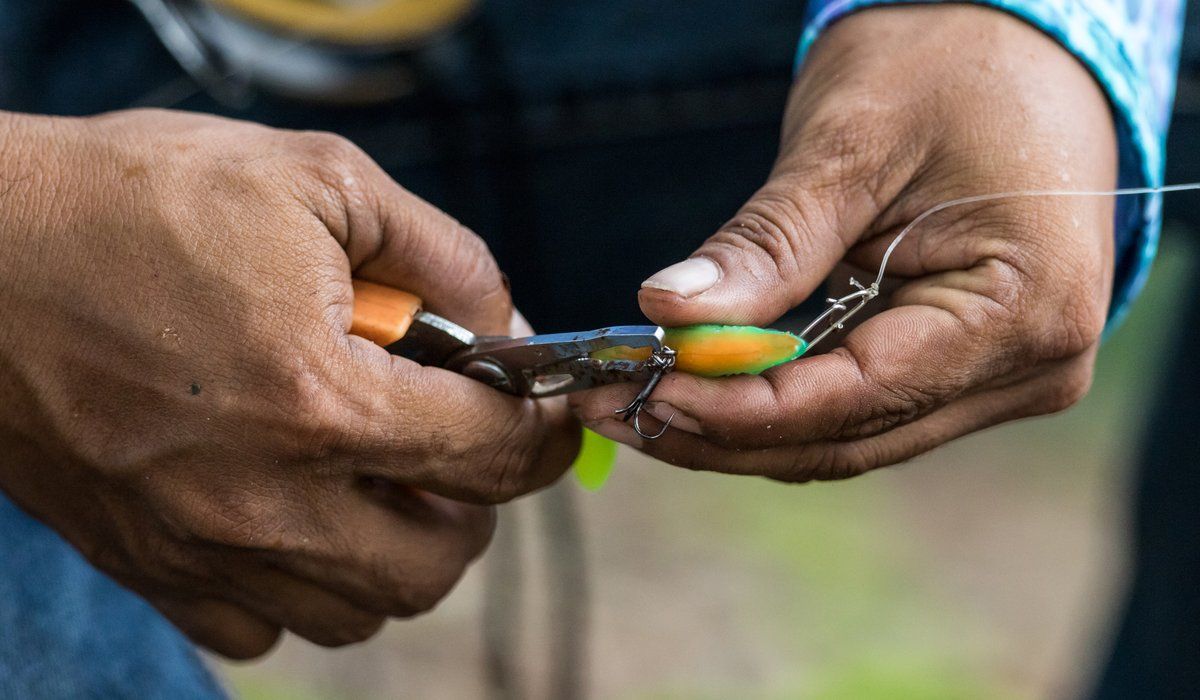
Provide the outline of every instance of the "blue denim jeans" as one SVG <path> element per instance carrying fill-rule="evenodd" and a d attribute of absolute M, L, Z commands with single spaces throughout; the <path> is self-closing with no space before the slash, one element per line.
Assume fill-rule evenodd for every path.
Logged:
<path fill-rule="evenodd" d="M 145 602 L 98 572 L 53 532 L 0 496 L 0 698 L 16 700 L 48 698 L 130 698 L 195 699 L 223 697 L 221 689 L 203 666 L 191 644 Z"/>
<path fill-rule="evenodd" d="M 261 96 L 244 109 L 228 108 L 186 88 L 186 79 L 139 16 L 123 0 L 0 0 L 0 109 L 53 114 L 91 114 L 143 103 L 212 112 L 279 126 L 337 131 L 358 143 L 402 184 L 450 212 L 487 239 L 513 283 L 515 301 L 540 331 L 564 330 L 638 321 L 635 290 L 645 275 L 684 256 L 728 217 L 764 181 L 771 165 L 804 9 L 801 0 L 552 0 L 488 0 L 451 54 L 422 67 L 419 93 L 390 105 L 359 109 L 314 107 Z M 52 532 L 0 497 L 0 697 L 204 698 L 222 695 L 187 642 L 145 603 L 95 570 Z"/>

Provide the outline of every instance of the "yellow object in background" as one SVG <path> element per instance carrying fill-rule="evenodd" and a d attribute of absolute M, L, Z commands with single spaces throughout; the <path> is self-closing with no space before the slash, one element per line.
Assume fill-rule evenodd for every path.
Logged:
<path fill-rule="evenodd" d="M 422 39 L 462 20 L 476 6 L 476 0 L 206 0 L 211 4 L 250 21 L 287 33 L 336 43 L 356 45 L 402 44 Z"/>

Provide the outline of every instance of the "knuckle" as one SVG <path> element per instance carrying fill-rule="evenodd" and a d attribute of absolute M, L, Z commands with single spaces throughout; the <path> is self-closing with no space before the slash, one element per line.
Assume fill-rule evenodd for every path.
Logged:
<path fill-rule="evenodd" d="M 458 298 L 473 300 L 475 308 L 488 312 L 489 318 L 494 316 L 497 328 L 479 329 L 483 332 L 506 333 L 513 308 L 510 286 L 501 271 L 487 243 L 478 235 L 458 222 L 453 221 L 457 234 L 451 237 L 453 249 L 439 261 L 433 262 L 443 264 L 447 261 L 454 261 L 455 269 L 447 271 L 449 278 L 456 281 Z"/>
<path fill-rule="evenodd" d="M 501 450 L 486 459 L 484 466 L 485 482 L 481 486 L 481 495 L 485 503 L 500 504 L 511 501 L 544 485 L 536 477 L 536 471 L 533 467 L 533 462 L 527 455 L 529 451 L 520 447 Z"/>
<path fill-rule="evenodd" d="M 845 415 L 836 432 L 837 436 L 847 439 L 853 439 L 867 437 L 882 433 L 909 422 L 926 413 L 937 404 L 937 397 L 930 392 L 913 387 L 899 386 L 878 386 L 877 391 L 856 410 Z"/>
<path fill-rule="evenodd" d="M 985 337 L 995 337 L 995 329 L 1003 328 L 1012 323 L 1022 300 L 1022 293 L 1025 286 L 1025 278 L 1017 265 L 995 258 L 989 258 L 978 264 L 976 270 L 984 280 L 984 287 L 977 296 L 982 299 L 984 303 L 968 305 L 960 316 L 968 330 L 982 334 L 986 332 Z"/>
<path fill-rule="evenodd" d="M 553 480 L 554 475 L 542 468 L 540 457 L 540 429 L 531 423 L 537 419 L 530 406 L 526 405 L 520 410 L 509 412 L 496 429 L 493 439 L 484 444 L 476 444 L 469 455 L 464 455 L 461 462 L 465 468 L 472 469 L 479 477 L 477 488 L 478 494 L 485 503 L 494 504 L 505 503 L 546 485 Z"/>
<path fill-rule="evenodd" d="M 345 563 L 378 593 L 378 597 L 373 603 L 379 612 L 396 617 L 409 617 L 421 612 L 419 590 L 422 586 L 430 566 L 429 555 L 424 555 L 415 562 L 391 556 L 381 555 L 367 559 L 354 559 Z"/>
<path fill-rule="evenodd" d="M 353 228 L 357 212 L 365 209 L 374 191 L 366 183 L 375 167 L 372 160 L 359 148 L 346 138 L 328 132 L 303 132 L 292 137 L 298 140 L 297 154 L 301 171 L 308 174 L 307 182 L 315 184 L 315 191 L 308 189 L 305 198 L 338 237 L 345 235 Z"/>
<path fill-rule="evenodd" d="M 1038 300 L 1035 294 L 1026 305 L 1029 319 L 1026 323 L 1027 351 L 1039 359 L 1048 360 L 1068 359 L 1085 353 L 1098 344 L 1107 322 L 1108 298 L 1098 281 L 1104 278 L 1108 265 L 1098 256 L 1073 245 L 1046 251 L 1042 260 L 1028 263 L 1029 286 L 1037 286 L 1045 289 L 1040 296 L 1051 298 Z M 1051 231 L 1041 238 L 1051 242 L 1057 240 Z"/>
<path fill-rule="evenodd" d="M 274 628 L 271 634 L 244 635 L 233 633 L 217 638 L 200 642 L 214 651 L 232 660 L 245 661 L 255 659 L 265 655 L 274 648 L 282 634 L 282 628 Z"/>
<path fill-rule="evenodd" d="M 713 239 L 713 243 L 732 247 L 739 252 L 757 252 L 763 254 L 773 263 L 767 273 L 772 279 L 759 281 L 775 284 L 793 279 L 799 272 L 800 257 L 806 241 L 813 231 L 820 230 L 819 222 L 792 197 L 781 191 L 776 183 L 763 188 L 731 219 Z"/>
<path fill-rule="evenodd" d="M 434 537 L 419 549 L 377 556 L 356 562 L 354 566 L 373 586 L 378 595 L 373 604 L 372 610 L 395 617 L 408 618 L 430 611 L 457 585 L 471 560 L 471 543 L 464 541 L 461 531 L 453 528 L 439 528 L 429 533 Z"/>
<path fill-rule="evenodd" d="M 1086 395 L 1090 388 L 1093 376 L 1091 362 L 1081 362 L 1046 383 L 1046 390 L 1042 400 L 1039 413 L 1056 413 L 1067 409 L 1075 405 Z"/>
<path fill-rule="evenodd" d="M 1061 360 L 1079 356 L 1098 345 L 1106 322 L 1106 307 L 1096 300 L 1071 299 L 1059 304 L 1049 304 L 1026 326 L 1024 347 L 1026 352 L 1039 360 Z"/>
<path fill-rule="evenodd" d="M 432 562 L 419 576 L 419 580 L 410 580 L 395 603 L 394 615 L 404 618 L 413 617 L 433 610 L 449 593 L 455 586 L 460 578 L 465 564 L 453 564 L 443 560 L 438 562 Z"/>
<path fill-rule="evenodd" d="M 495 283 L 500 283 L 499 269 L 488 245 L 483 238 L 456 219 L 446 214 L 441 214 L 448 220 L 450 235 L 446 237 L 448 249 L 437 253 L 449 259 L 462 261 L 469 266 L 462 269 L 463 282 L 467 283 L 485 279 L 489 284 L 493 282 L 491 278 L 495 277 Z"/>
<path fill-rule="evenodd" d="M 471 508 L 465 519 L 463 527 L 463 541 L 464 559 L 471 562 L 483 554 L 489 545 L 494 535 L 497 524 L 496 510 L 487 506 L 486 508 Z"/>
<path fill-rule="evenodd" d="M 823 445 L 804 448 L 798 454 L 786 460 L 782 460 L 778 467 L 767 471 L 772 479 L 786 483 L 807 483 L 819 479 L 820 475 L 829 470 L 833 457 L 833 451 Z"/>
<path fill-rule="evenodd" d="M 192 502 L 183 508 L 181 522 L 177 522 L 174 528 L 183 540 L 249 550 L 280 549 L 291 531 L 285 511 L 278 506 L 278 502 L 242 484 L 212 488 L 200 498 L 188 499 Z"/>
<path fill-rule="evenodd" d="M 421 591 L 415 601 L 422 612 L 430 611 L 438 605 L 455 587 L 461 578 L 465 570 L 467 562 L 463 560 L 455 560 L 451 562 L 443 560 L 434 570 L 433 574 Z"/>
<path fill-rule="evenodd" d="M 835 124 L 818 123 L 815 127 L 815 137 L 810 141 L 811 147 L 812 169 L 809 175 L 813 187 L 819 191 L 843 190 L 868 178 L 870 173 L 878 169 L 879 151 L 877 144 L 877 135 L 867 121 L 840 116 Z"/>
<path fill-rule="evenodd" d="M 730 394 L 722 398 L 722 416 L 720 421 L 706 423 L 704 433 L 705 437 L 716 445 L 728 449 L 739 449 L 768 447 L 785 443 L 794 436 L 786 409 L 794 400 L 788 387 L 771 373 L 765 373 L 756 377 L 753 385 L 747 382 L 744 387 L 731 387 Z"/>
<path fill-rule="evenodd" d="M 300 367 L 285 376 L 277 405 L 284 413 L 282 422 L 285 427 L 280 437 L 289 444 L 288 455 L 301 463 L 324 463 L 341 452 L 352 448 L 359 437 L 351 427 L 354 423 L 352 410 L 341 401 L 337 392 L 333 391 L 327 378 L 320 372 L 307 367 Z"/>
<path fill-rule="evenodd" d="M 96 471 L 120 479 L 132 479 L 144 473 L 145 461 L 141 458 L 142 450 L 137 449 L 115 431 L 107 432 L 86 427 L 64 441 L 64 445 L 74 460 L 91 468 Z"/>
<path fill-rule="evenodd" d="M 846 479 L 861 475 L 879 466 L 876 456 L 864 443 L 817 443 L 801 449 L 782 465 L 782 469 L 771 475 L 775 480 L 791 483 L 804 483 L 814 481 L 829 481 Z"/>
<path fill-rule="evenodd" d="M 1056 359 L 1080 355 L 1098 344 L 1105 326 L 1107 309 L 1105 304 L 1094 298 L 1086 297 L 1076 297 L 1063 306 L 1061 320 L 1062 325 L 1059 341 L 1051 358 Z"/>
<path fill-rule="evenodd" d="M 830 416 L 836 416 L 831 436 L 842 439 L 856 439 L 876 435 L 912 421 L 941 405 L 952 391 L 949 387 L 921 387 L 893 376 L 895 372 L 872 366 L 866 354 L 856 352 L 852 343 L 832 352 L 844 353 L 858 370 L 858 381 L 857 399 Z M 921 379 L 926 382 L 934 381 L 932 377 L 926 376 Z"/>
<path fill-rule="evenodd" d="M 866 473 L 885 464 L 881 455 L 870 441 L 861 442 L 838 445 L 833 448 L 833 454 L 827 463 L 827 471 L 821 473 L 821 480 L 838 480 L 852 478 Z"/>
<path fill-rule="evenodd" d="M 297 630 L 295 631 L 311 641 L 321 646 L 335 648 L 360 643 L 373 637 L 381 628 L 387 619 L 382 616 L 370 615 L 356 615 L 354 620 L 340 620 L 336 626 Z"/>
<path fill-rule="evenodd" d="M 317 174 L 326 174 L 341 175 L 348 174 L 357 169 L 368 158 L 361 149 L 345 137 L 329 132 L 313 131 L 300 133 L 295 136 L 299 141 L 300 151 Z M 335 182 L 342 182 L 339 177 Z"/>

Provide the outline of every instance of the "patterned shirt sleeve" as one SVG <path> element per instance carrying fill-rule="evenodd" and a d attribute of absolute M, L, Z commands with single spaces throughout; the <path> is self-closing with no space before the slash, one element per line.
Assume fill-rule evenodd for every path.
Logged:
<path fill-rule="evenodd" d="M 1119 187 L 1150 187 L 1162 185 L 1166 133 L 1171 110 L 1183 22 L 1183 0 L 971 0 L 1013 14 L 1052 36 L 1088 67 L 1105 90 L 1113 106 L 1119 142 Z M 1157 247 L 1161 223 L 1161 195 L 1118 197 L 1116 208 L 1116 261 L 1113 297 L 1109 313 L 1110 327 L 1116 324 L 1144 284 Z M 809 8 L 809 20 L 799 47 L 797 65 L 825 27 L 851 12 L 875 6 L 898 4 L 913 4 L 913 0 L 811 0 Z M 944 0 L 915 0 L 924 4 Z"/>

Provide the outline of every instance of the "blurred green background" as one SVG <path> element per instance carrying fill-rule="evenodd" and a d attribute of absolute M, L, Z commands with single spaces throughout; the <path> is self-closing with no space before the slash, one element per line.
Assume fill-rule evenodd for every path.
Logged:
<path fill-rule="evenodd" d="M 1191 279 L 1197 257 L 1186 235 L 1169 231 L 1148 290 L 1100 354 L 1093 390 L 1083 402 L 1061 415 L 1011 424 L 965 438 L 920 459 L 847 482 L 792 486 L 756 479 L 694 473 L 667 467 L 622 448 L 613 479 L 594 495 L 566 481 L 582 517 L 590 602 L 582 632 L 586 647 L 585 688 L 597 698 L 927 699 L 1072 697 L 1084 691 L 1103 661 L 1126 577 L 1129 471 L 1179 310 L 1174 301 Z M 542 512 L 528 499 L 503 510 L 500 538 L 516 542 L 515 548 L 494 547 L 439 609 L 417 621 L 392 623 L 374 641 L 335 652 L 289 638 L 265 662 L 221 668 L 233 688 L 248 700 L 352 698 L 489 698 L 481 622 L 484 590 L 519 570 L 522 582 L 515 611 L 522 622 L 505 648 L 518 665 L 522 696 L 548 697 L 546 678 L 557 643 L 545 602 L 556 592 L 546 567 Z"/>

